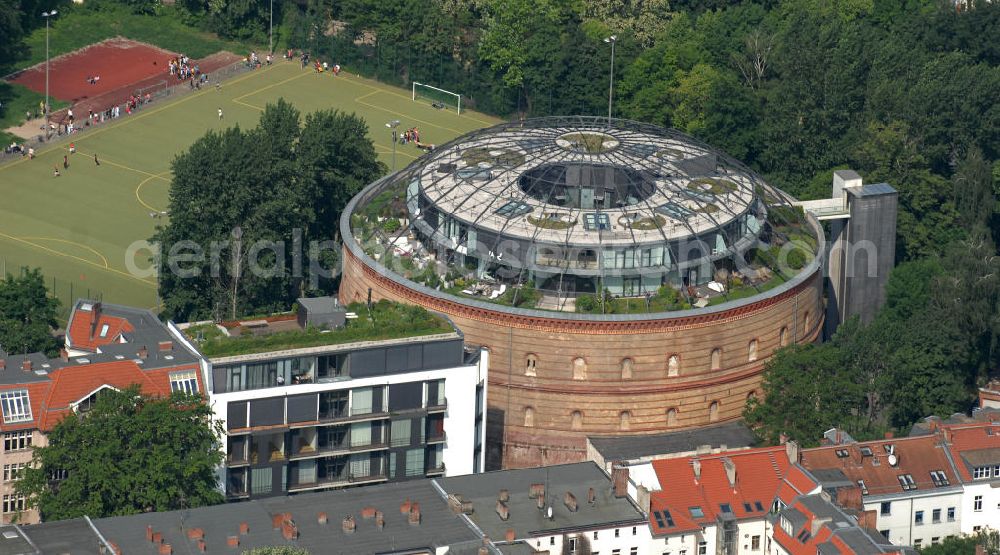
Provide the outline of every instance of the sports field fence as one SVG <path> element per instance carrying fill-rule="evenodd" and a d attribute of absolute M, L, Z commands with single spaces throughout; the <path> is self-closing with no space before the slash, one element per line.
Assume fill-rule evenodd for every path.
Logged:
<path fill-rule="evenodd" d="M 54 276 L 44 276 L 48 297 L 57 299 L 60 303 L 57 316 L 58 320 L 62 323 L 67 322 L 74 303 L 78 299 L 103 300 L 103 291 L 83 281 L 68 280 Z M 0 275 L 5 279 L 7 275 L 22 277 L 34 266 L 24 264 L 7 256 L 0 256 Z"/>

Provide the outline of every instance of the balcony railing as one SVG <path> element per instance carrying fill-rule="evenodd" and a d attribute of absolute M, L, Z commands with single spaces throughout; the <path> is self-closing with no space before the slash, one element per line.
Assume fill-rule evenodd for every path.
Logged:
<path fill-rule="evenodd" d="M 447 408 L 447 398 L 435 399 L 431 399 L 429 398 L 426 405 L 426 410 L 429 412 L 436 412 L 445 411 Z"/>
<path fill-rule="evenodd" d="M 291 460 L 305 459 L 332 455 L 345 454 L 386 449 L 388 448 L 388 442 L 382 441 L 359 445 L 351 445 L 347 440 L 341 443 L 333 445 L 319 446 L 315 448 L 310 445 L 299 446 L 293 452 L 289 458 Z"/>
<path fill-rule="evenodd" d="M 386 472 L 374 472 L 363 475 L 355 475 L 347 473 L 332 477 L 327 477 L 307 482 L 297 481 L 289 483 L 288 491 L 297 491 L 355 484 L 359 484 L 383 481 L 387 480 Z"/>
<path fill-rule="evenodd" d="M 445 466 L 443 462 L 439 463 L 433 464 L 427 468 L 426 473 L 427 476 L 436 475 L 443 475 L 445 471 Z"/>
<path fill-rule="evenodd" d="M 442 430 L 433 430 L 426 434 L 425 443 L 429 444 L 434 443 L 441 443 L 446 441 L 446 433 Z"/>

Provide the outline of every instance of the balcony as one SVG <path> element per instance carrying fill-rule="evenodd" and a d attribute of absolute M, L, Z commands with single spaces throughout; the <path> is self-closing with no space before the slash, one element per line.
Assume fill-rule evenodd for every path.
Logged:
<path fill-rule="evenodd" d="M 442 430 L 429 430 L 425 437 L 425 443 L 430 444 L 443 443 L 447 441 L 447 434 Z"/>
<path fill-rule="evenodd" d="M 443 462 L 439 463 L 433 464 L 427 468 L 425 474 L 428 476 L 442 476 L 445 472 L 445 466 Z"/>
<path fill-rule="evenodd" d="M 227 454 L 226 460 L 227 466 L 231 467 L 244 466 L 249 464 L 250 462 L 247 456 L 242 452 L 231 452 Z"/>
<path fill-rule="evenodd" d="M 293 482 L 288 484 L 288 492 L 294 492 L 342 486 L 356 485 L 386 481 L 388 476 L 383 472 L 374 472 L 364 475 L 357 475 L 347 474 L 317 479 L 309 482 Z"/>
<path fill-rule="evenodd" d="M 379 412 L 375 412 L 350 414 L 346 411 L 338 411 L 320 412 L 318 416 L 320 424 L 325 424 L 343 422 L 360 422 L 364 421 L 386 419 L 390 417 L 390 412 L 379 410 Z"/>
<path fill-rule="evenodd" d="M 384 441 L 352 446 L 347 440 L 337 444 L 321 445 L 317 447 L 307 444 L 296 446 L 290 456 L 288 460 L 301 460 L 326 456 L 341 455 L 379 450 L 388 449 L 388 443 Z"/>
<path fill-rule="evenodd" d="M 445 412 L 447 409 L 447 399 L 445 398 L 438 399 L 428 398 L 427 403 L 425 408 L 428 413 Z"/>

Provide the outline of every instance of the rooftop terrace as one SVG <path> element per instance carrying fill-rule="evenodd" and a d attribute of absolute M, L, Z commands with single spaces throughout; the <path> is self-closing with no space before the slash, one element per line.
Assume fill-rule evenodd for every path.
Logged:
<path fill-rule="evenodd" d="M 215 358 L 360 342 L 399 339 L 457 333 L 449 321 L 422 308 L 383 300 L 373 304 L 371 311 L 361 302 L 346 306 L 346 321 L 343 326 L 331 329 L 325 326 L 300 325 L 295 311 L 222 323 L 202 322 L 179 326 L 206 357 Z"/>

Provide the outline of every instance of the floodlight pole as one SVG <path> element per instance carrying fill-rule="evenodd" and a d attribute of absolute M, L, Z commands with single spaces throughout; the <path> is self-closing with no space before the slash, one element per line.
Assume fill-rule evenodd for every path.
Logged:
<path fill-rule="evenodd" d="M 614 74 L 614 63 L 615 47 L 617 39 L 617 35 L 612 35 L 604 39 L 604 43 L 611 43 L 611 53 L 610 76 L 609 90 L 608 111 L 608 127 L 611 128 L 613 94 Z"/>
<path fill-rule="evenodd" d="M 401 122 L 398 120 L 392 120 L 384 125 L 391 130 L 392 136 L 392 172 L 395 172 L 396 164 L 396 129 Z"/>
<path fill-rule="evenodd" d="M 46 26 L 46 84 L 45 101 L 43 109 L 45 118 L 45 139 L 49 138 L 50 125 L 49 120 L 50 116 L 49 101 L 49 24 L 49 19 L 59 13 L 55 10 L 50 10 L 52 11 L 42 13 L 42 17 L 45 18 Z"/>
<path fill-rule="evenodd" d="M 269 26 L 269 53 L 273 55 L 273 0 L 270 1 Z"/>

